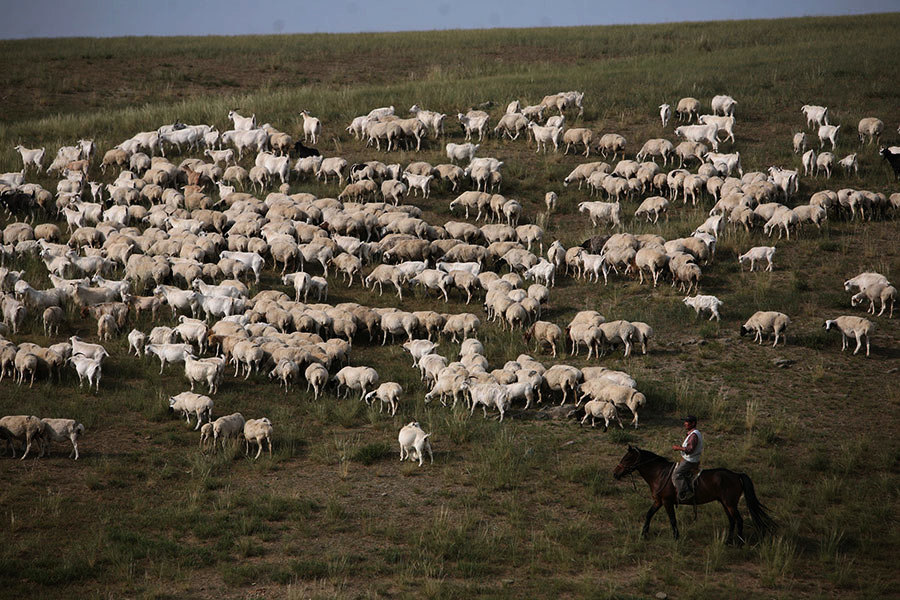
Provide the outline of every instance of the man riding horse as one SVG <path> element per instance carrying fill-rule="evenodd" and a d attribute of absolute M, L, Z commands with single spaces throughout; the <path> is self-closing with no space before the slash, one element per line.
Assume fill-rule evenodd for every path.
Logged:
<path fill-rule="evenodd" d="M 700 457 L 703 451 L 703 438 L 701 432 L 696 428 L 697 422 L 697 417 L 690 415 L 683 418 L 683 426 L 687 434 L 681 445 L 673 445 L 672 449 L 681 452 L 682 461 L 675 468 L 672 476 L 677 492 L 677 499 L 680 504 L 692 499 L 694 495 L 693 486 L 693 480 L 700 471 Z"/>

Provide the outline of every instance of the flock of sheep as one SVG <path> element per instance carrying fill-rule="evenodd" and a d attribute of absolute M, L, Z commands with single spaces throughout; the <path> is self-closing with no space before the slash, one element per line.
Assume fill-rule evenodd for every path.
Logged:
<path fill-rule="evenodd" d="M 67 366 L 98 392 L 107 351 L 101 342 L 126 335 L 130 354 L 158 357 L 162 374 L 167 365 L 182 364 L 190 390 L 169 398 L 170 409 L 196 421 L 202 447 L 238 439 L 272 453 L 273 423 L 266 417 L 246 420 L 240 412 L 213 419 L 213 399 L 224 378 L 266 374 L 288 391 L 304 379 L 317 399 L 328 384 L 396 414 L 404 389 L 368 366 L 347 366 L 354 341 L 402 341 L 428 390 L 425 399 L 496 411 L 501 421 L 514 402 L 527 408 L 551 395 L 585 405 L 582 422 L 620 423 L 618 409 L 629 408 L 635 428 L 646 398 L 629 374 L 599 366 L 546 365 L 525 354 L 493 370 L 476 336 L 483 319 L 471 312 L 454 314 L 372 307 L 353 302 L 327 304 L 330 268 L 348 285 L 394 289 L 402 301 L 404 290 L 419 286 L 446 301 L 456 292 L 468 303 L 483 294 L 484 319 L 518 331 L 556 358 L 561 350 L 598 358 L 620 346 L 626 358 L 638 347 L 645 355 L 654 329 L 644 322 L 609 321 L 596 310 L 580 311 L 564 328 L 540 318 L 558 277 L 569 276 L 608 285 L 610 278 L 638 277 L 654 287 L 667 278 L 687 294 L 683 304 L 718 320 L 722 300 L 698 293 L 704 269 L 714 262 L 717 240 L 732 226 L 788 238 L 806 223 L 819 229 L 826 218 L 872 219 L 900 209 L 900 195 L 849 189 L 817 192 L 804 204 L 786 206 L 798 194 L 800 171 L 772 166 L 765 172 L 744 172 L 739 152 L 719 153 L 719 144 L 735 143 L 736 101 L 727 95 L 712 98 L 710 114 L 700 116 L 701 102 L 687 97 L 676 105 L 678 146 L 663 137 L 646 141 L 632 160 L 625 158 L 626 138 L 614 132 L 599 136 L 586 127 L 566 128 L 567 120 L 583 117 L 583 92 L 560 92 L 528 107 L 512 101 L 493 130 L 489 113 L 478 109 L 456 115 L 467 140 L 445 145 L 448 164 L 388 164 L 375 160 L 350 165 L 343 157 L 325 157 L 315 148 L 324 126 L 303 110 L 303 141 L 231 110 L 233 129 L 221 132 L 211 125 L 172 124 L 135 135 L 105 152 L 98 170 L 119 169 L 111 184 L 96 182 L 95 146 L 89 139 L 59 149 L 48 170 L 61 176 L 55 194 L 26 179 L 29 169 L 43 170 L 44 149 L 19 147 L 23 170 L 0 175 L 0 201 L 16 220 L 3 229 L 2 259 L 7 266 L 33 255 L 45 266 L 51 287 L 35 288 L 22 271 L 0 266 L 4 330 L 0 339 L 0 374 L 32 385 L 36 376 L 59 379 Z M 584 186 L 599 199 L 577 203 L 593 227 L 618 228 L 570 248 L 553 239 L 544 254 L 544 230 L 529 220 L 522 201 L 502 195 L 504 160 L 477 156 L 482 139 L 491 133 L 517 141 L 523 133 L 541 150 L 596 152 L 618 163 L 592 162 L 578 165 L 561 184 Z M 385 106 L 353 119 L 346 131 L 376 150 L 420 150 L 424 140 L 446 137 L 444 114 L 413 106 L 407 119 Z M 52 441 L 70 440 L 78 458 L 77 439 L 85 428 L 74 420 L 13 416 L 0 419 L 0 437 L 13 447 L 24 443 L 24 457 L 36 440 L 43 456 Z M 708 197 L 715 205 L 690 236 L 672 239 L 623 231 L 623 202 L 642 199 L 633 216 L 655 224 L 680 202 L 695 205 Z M 13 340 L 29 315 L 42 318 L 45 335 L 56 337 L 69 309 L 96 320 L 99 345 L 73 337 L 47 347 Z M 854 307 L 868 300 L 870 313 L 891 316 L 898 291 L 879 273 L 864 273 L 844 283 Z M 462 219 L 438 225 L 425 221 L 420 207 L 402 202 L 411 196 L 427 199 L 436 185 L 459 194 L 448 207 Z M 759 311 L 741 327 L 741 334 L 784 339 L 791 318 L 777 311 Z M 399 431 L 400 458 L 420 461 L 432 452 L 428 434 L 414 421 Z M 793 137 L 794 151 L 802 156 L 804 175 L 832 174 L 834 154 L 809 150 L 804 132 Z M 824 323 L 861 347 L 875 325 L 860 316 L 842 316 Z M 835 146 L 840 127 L 829 125 L 826 107 L 803 106 L 808 125 L 817 124 L 820 143 Z M 290 194 L 290 180 L 312 178 L 341 187 L 335 197 L 319 198 L 307 192 Z M 739 263 L 772 271 L 776 246 L 756 246 L 739 255 Z M 130 315 L 148 314 L 155 323 L 162 310 L 178 322 L 125 332 Z M 289 290 L 261 289 L 250 296 L 269 260 Z M 878 141 L 885 124 L 867 117 L 859 122 L 860 141 Z M 458 357 L 438 353 L 439 337 L 462 343 Z M 203 151 L 174 165 L 164 152 Z M 557 209 L 559 194 L 549 190 L 544 199 L 548 214 Z M 837 162 L 848 171 L 858 168 L 856 152 Z M 65 223 L 67 237 L 54 222 L 31 224 L 37 214 Z M 669 104 L 659 106 L 663 130 L 672 116 Z M 246 152 L 257 153 L 249 171 L 239 164 Z M 893 167 L 900 147 L 881 149 Z M 193 393 L 199 384 L 209 395 Z"/>

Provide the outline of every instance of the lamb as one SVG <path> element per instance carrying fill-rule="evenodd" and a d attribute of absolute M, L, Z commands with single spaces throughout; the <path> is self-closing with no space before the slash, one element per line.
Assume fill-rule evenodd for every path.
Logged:
<path fill-rule="evenodd" d="M 343 368 L 333 377 L 332 381 L 337 382 L 337 390 L 339 394 L 342 387 L 346 387 L 347 391 L 344 395 L 346 396 L 350 389 L 357 389 L 361 391 L 360 400 L 361 402 L 370 388 L 378 384 L 379 378 L 377 371 L 373 368 L 364 366 L 358 367 L 347 366 Z"/>
<path fill-rule="evenodd" d="M 250 419 L 245 422 L 243 426 L 243 433 L 245 448 L 245 452 L 248 456 L 251 443 L 255 444 L 259 447 L 256 456 L 255 454 L 254 460 L 258 459 L 264 447 L 264 442 L 267 442 L 269 455 L 272 456 L 272 443 L 273 427 L 271 421 L 264 417 L 259 419 Z"/>
<path fill-rule="evenodd" d="M 710 312 L 710 321 L 714 318 L 718 321 L 720 320 L 719 309 L 723 303 L 717 297 L 710 295 L 695 295 L 697 296 L 683 298 L 684 304 L 694 309 L 698 318 L 701 314 L 701 312 L 705 310 Z"/>
<path fill-rule="evenodd" d="M 805 105 L 801 107 L 801 112 L 807 117 L 807 126 L 810 126 L 817 123 L 820 126 L 829 124 L 828 121 L 827 107 L 825 107 L 814 105 Z"/>
<path fill-rule="evenodd" d="M 666 127 L 670 119 L 671 115 L 671 108 L 669 104 L 661 104 L 659 107 L 662 126 L 664 128 Z"/>
<path fill-rule="evenodd" d="M 431 445 L 429 439 L 431 433 L 426 434 L 421 428 L 418 422 L 411 422 L 400 429 L 398 440 L 400 447 L 400 462 L 406 459 L 413 460 L 418 459 L 420 468 L 424 461 L 424 454 L 427 450 L 431 462 L 433 465 L 433 454 Z"/>
<path fill-rule="evenodd" d="M 406 342 L 401 346 L 408 352 L 409 352 L 413 359 L 412 367 L 417 367 L 419 359 L 429 354 L 434 353 L 438 345 L 428 340 L 419 339 Z"/>
<path fill-rule="evenodd" d="M 230 415 L 220 417 L 212 423 L 213 429 L 213 448 L 217 447 L 217 443 L 221 438 L 221 444 L 224 451 L 226 443 L 227 438 L 238 438 L 243 432 L 245 423 L 245 419 L 241 413 L 233 413 Z"/>
<path fill-rule="evenodd" d="M 842 351 L 846 350 L 848 343 L 847 341 L 849 337 L 856 337 L 857 345 L 853 353 L 855 356 L 861 348 L 862 344 L 862 338 L 865 338 L 866 344 L 866 356 L 870 356 L 870 333 L 875 328 L 874 324 L 865 318 L 853 316 L 840 316 L 835 319 L 825 321 L 824 326 L 826 331 L 830 331 L 833 327 L 839 329 L 842 335 Z"/>
<path fill-rule="evenodd" d="M 540 152 L 542 148 L 546 153 L 547 143 L 552 143 L 554 148 L 555 153 L 558 149 L 559 143 L 562 133 L 562 127 L 550 127 L 540 126 L 531 121 L 528 126 L 529 130 L 534 137 L 536 144 L 536 153 Z"/>
<path fill-rule="evenodd" d="M 304 376 L 308 384 L 307 393 L 312 386 L 314 393 L 314 399 L 318 399 L 319 393 L 327 382 L 328 376 L 328 372 L 325 367 L 317 363 L 312 363 L 305 369 Z"/>
<path fill-rule="evenodd" d="M 687 97 L 680 99 L 676 107 L 676 111 L 679 121 L 685 120 L 689 123 L 694 118 L 699 117 L 700 103 L 697 99 L 690 97 Z"/>
<path fill-rule="evenodd" d="M 619 424 L 620 428 L 625 428 L 619 418 L 615 405 L 609 402 L 596 400 L 590 400 L 584 405 L 585 414 L 581 421 L 582 426 L 590 416 L 591 422 L 591 427 L 595 427 L 595 418 L 604 418 L 604 431 L 607 431 L 609 425 L 611 420 L 615 420 Z"/>
<path fill-rule="evenodd" d="M 110 356 L 102 345 L 87 343 L 82 341 L 76 336 L 71 336 L 69 339 L 72 349 L 72 355 L 80 355 L 100 361 Z"/>
<path fill-rule="evenodd" d="M 831 141 L 832 150 L 835 148 L 838 132 L 841 126 L 825 125 L 820 125 L 818 132 L 818 136 L 820 143 L 820 148 L 823 147 L 826 140 Z"/>
<path fill-rule="evenodd" d="M 71 442 L 73 449 L 69 456 L 70 458 L 74 456 L 75 461 L 79 458 L 79 454 L 77 441 L 79 437 L 84 434 L 85 429 L 83 425 L 72 419 L 56 418 L 44 418 L 40 420 L 44 425 L 44 442 L 41 454 L 42 457 L 49 454 L 50 443 L 55 442 Z"/>
<path fill-rule="evenodd" d="M 33 441 L 37 440 L 39 447 L 45 435 L 46 425 L 36 416 L 18 415 L 16 416 L 5 416 L 0 419 L 0 439 L 2 439 L 11 447 L 13 458 L 15 458 L 15 448 L 14 441 L 24 442 L 25 448 L 23 455 L 19 460 L 24 460 L 30 451 L 31 447 Z"/>
<path fill-rule="evenodd" d="M 100 316 L 97 323 L 98 333 L 98 338 L 102 341 L 111 339 L 114 334 L 118 333 L 118 327 L 115 318 L 109 314 L 105 314 Z"/>
<path fill-rule="evenodd" d="M 368 405 L 375 399 L 380 400 L 379 409 L 379 413 L 382 412 L 383 404 L 388 404 L 391 416 L 395 416 L 398 405 L 399 396 L 403 393 L 403 389 L 398 383 L 392 382 L 384 382 L 375 390 L 366 394 L 364 398 Z"/>
<path fill-rule="evenodd" d="M 804 177 L 814 173 L 814 168 L 816 164 L 816 153 L 814 149 L 810 149 L 802 155 L 802 164 L 804 171 Z"/>
<path fill-rule="evenodd" d="M 879 140 L 880 136 L 884 129 L 884 124 L 882 120 L 874 117 L 867 117 L 859 120 L 858 129 L 859 139 L 861 144 L 865 142 L 867 137 L 870 144 Z"/>
<path fill-rule="evenodd" d="M 211 415 L 212 417 L 213 402 L 209 397 L 189 392 L 183 392 L 175 396 L 170 397 L 168 401 L 169 405 L 168 407 L 171 412 L 180 412 L 186 419 L 187 424 L 190 425 L 190 417 L 192 413 L 196 414 L 197 422 L 194 431 L 198 430 L 202 424 L 204 419 L 208 422 L 212 422 Z"/>
<path fill-rule="evenodd" d="M 525 341 L 528 342 L 534 337 L 539 347 L 546 343 L 550 345 L 552 350 L 552 355 L 555 359 L 557 355 L 557 345 L 564 343 L 563 332 L 560 327 L 550 322 L 544 321 L 536 321 L 526 332 L 524 336 Z"/>
<path fill-rule="evenodd" d="M 761 346 L 764 337 L 774 333 L 774 342 L 773 347 L 776 346 L 781 335 L 784 335 L 784 342 L 786 346 L 787 337 L 785 331 L 790 322 L 790 318 L 786 315 L 782 313 L 774 311 L 756 311 L 740 329 L 740 335 L 744 336 L 754 332 L 754 341 L 758 341 Z"/>
<path fill-rule="evenodd" d="M 738 257 L 739 262 L 741 269 L 746 262 L 750 262 L 750 271 L 754 271 L 756 262 L 767 261 L 767 266 L 765 270 L 771 272 L 774 266 L 773 258 L 776 251 L 775 247 L 760 246 L 752 248 Z"/>

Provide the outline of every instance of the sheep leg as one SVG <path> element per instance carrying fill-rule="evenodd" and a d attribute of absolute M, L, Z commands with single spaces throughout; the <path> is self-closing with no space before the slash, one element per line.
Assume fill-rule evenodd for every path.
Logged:
<path fill-rule="evenodd" d="M 853 353 L 855 355 L 857 354 L 861 347 L 862 343 L 861 339 L 862 335 L 858 332 L 854 334 L 856 339 L 857 345 Z"/>

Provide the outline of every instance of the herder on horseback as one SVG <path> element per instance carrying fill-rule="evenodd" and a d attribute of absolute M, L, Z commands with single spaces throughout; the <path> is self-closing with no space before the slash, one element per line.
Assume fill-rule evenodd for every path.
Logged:
<path fill-rule="evenodd" d="M 728 543 L 735 542 L 735 528 L 737 535 L 736 544 L 743 544 L 743 520 L 738 507 L 741 496 L 745 498 L 749 512 L 760 535 L 775 528 L 775 523 L 757 497 L 750 476 L 723 468 L 707 469 L 699 472 L 692 495 L 679 500 L 673 477 L 673 471 L 683 483 L 689 482 L 699 470 L 699 459 L 703 446 L 702 434 L 696 430 L 696 418 L 687 416 L 684 421 L 687 437 L 681 446 L 672 447 L 682 453 L 683 461 L 677 467 L 670 461 L 649 451 L 629 445 L 627 451 L 613 471 L 616 480 L 636 471 L 648 483 L 653 503 L 646 514 L 641 535 L 647 536 L 651 519 L 660 508 L 665 507 L 675 539 L 679 537 L 675 511 L 676 504 L 698 505 L 718 501 L 723 507 L 729 520 Z"/>
<path fill-rule="evenodd" d="M 686 432 L 686 437 L 681 445 L 672 445 L 673 450 L 681 452 L 682 461 L 675 467 L 672 478 L 677 491 L 677 497 L 678 503 L 683 503 L 694 497 L 693 480 L 700 471 L 700 457 L 703 451 L 703 436 L 697 428 L 697 417 L 689 415 L 683 418 L 683 425 Z"/>

